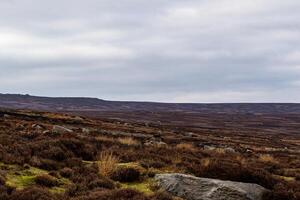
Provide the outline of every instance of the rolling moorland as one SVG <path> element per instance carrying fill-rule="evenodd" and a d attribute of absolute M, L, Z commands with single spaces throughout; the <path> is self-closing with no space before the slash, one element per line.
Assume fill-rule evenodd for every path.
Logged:
<path fill-rule="evenodd" d="M 171 104 L 136 102 L 117 102 L 88 98 L 57 98 L 35 97 L 25 95 L 0 95 L 0 200 L 58 200 L 62 199 L 73 200 L 139 199 L 159 200 L 180 199 L 163 191 L 154 180 L 155 174 L 174 173 L 188 174 L 201 177 L 258 184 L 269 190 L 262 197 L 267 200 L 296 200 L 300 198 L 300 104 Z"/>

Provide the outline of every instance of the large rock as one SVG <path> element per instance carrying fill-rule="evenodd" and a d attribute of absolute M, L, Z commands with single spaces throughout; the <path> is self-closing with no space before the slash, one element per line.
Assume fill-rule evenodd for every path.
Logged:
<path fill-rule="evenodd" d="M 196 177 L 188 175 L 180 174 L 159 174 L 155 176 L 155 179 L 162 188 L 170 193 L 175 196 L 183 198 L 187 200 L 262 200 L 263 194 L 268 191 L 261 186 L 256 184 L 242 183 L 239 182 L 223 181 L 215 179 L 201 178 Z"/>

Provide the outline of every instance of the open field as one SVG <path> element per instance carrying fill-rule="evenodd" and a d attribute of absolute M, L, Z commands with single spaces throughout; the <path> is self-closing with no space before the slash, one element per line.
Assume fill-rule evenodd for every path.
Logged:
<path fill-rule="evenodd" d="M 208 114 L 198 115 L 192 118 L 187 114 L 178 116 L 174 113 L 160 113 L 156 117 L 150 117 L 145 120 L 133 120 L 128 117 L 117 120 L 104 115 L 96 118 L 81 117 L 64 114 L 28 111 L 2 110 L 0 114 L 0 164 L 1 186 L 1 199 L 21 199 L 20 194 L 24 200 L 32 200 L 28 196 L 36 195 L 40 199 L 78 199 L 82 200 L 105 199 L 147 199 L 172 199 L 166 194 L 161 194 L 152 179 L 155 174 L 165 172 L 179 172 L 204 177 L 260 184 L 271 190 L 265 199 L 300 199 L 300 153 L 299 116 L 295 114 L 282 115 L 260 114 L 222 114 L 218 115 Z"/>

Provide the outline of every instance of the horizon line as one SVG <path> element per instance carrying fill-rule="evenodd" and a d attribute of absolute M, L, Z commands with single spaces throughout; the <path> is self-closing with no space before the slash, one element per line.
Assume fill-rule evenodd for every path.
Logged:
<path fill-rule="evenodd" d="M 86 99 L 96 99 L 101 101 L 114 102 L 122 102 L 127 103 L 125 102 L 138 103 L 146 103 L 165 104 L 213 104 L 211 105 L 216 104 L 300 104 L 300 102 L 254 102 L 174 102 L 156 101 L 144 100 L 140 101 L 136 100 L 110 100 L 97 97 L 85 96 L 49 96 L 29 94 L 15 93 L 0 93 L 0 95 L 11 95 L 40 98 L 52 98 L 61 99 L 66 98 L 81 99 L 79 98 Z"/>

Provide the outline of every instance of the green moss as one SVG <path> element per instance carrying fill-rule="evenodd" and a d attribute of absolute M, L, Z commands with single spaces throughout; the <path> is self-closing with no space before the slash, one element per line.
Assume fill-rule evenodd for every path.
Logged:
<path fill-rule="evenodd" d="M 6 169 L 6 178 L 5 176 L 6 181 L 6 185 L 16 188 L 17 190 L 21 190 L 25 188 L 33 185 L 36 184 L 35 181 L 36 177 L 40 175 L 48 174 L 48 171 L 40 169 L 34 167 L 30 167 L 27 169 L 23 169 L 25 168 L 15 165 L 6 165 L 2 163 L 0 163 L 0 167 L 5 167 Z M 58 181 L 60 186 L 58 187 L 54 187 L 49 189 L 50 192 L 55 193 L 63 193 L 65 192 L 65 188 L 70 184 L 70 180 L 65 178 L 58 178 Z"/>
<path fill-rule="evenodd" d="M 50 189 L 49 188 L 49 192 L 56 194 L 60 194 L 65 192 L 67 190 L 63 187 L 54 187 Z"/>
<path fill-rule="evenodd" d="M 6 184 L 10 186 L 14 187 L 17 189 L 24 189 L 24 188 L 32 185 L 35 184 L 35 177 L 39 175 L 45 174 L 49 173 L 47 171 L 32 167 L 29 168 L 24 170 L 20 169 L 21 168 L 17 166 L 13 166 L 8 172 L 6 176 Z"/>
<path fill-rule="evenodd" d="M 13 165 L 5 164 L 1 162 L 0 163 L 0 169 L 4 170 L 11 169 L 14 167 Z"/>
<path fill-rule="evenodd" d="M 127 188 L 136 190 L 143 193 L 147 195 L 152 195 L 154 193 L 151 188 L 154 184 L 155 183 L 153 179 L 148 179 L 142 182 L 125 183 L 121 183 L 121 188 Z"/>
<path fill-rule="evenodd" d="M 36 182 L 34 182 L 35 176 L 18 175 L 14 175 L 8 174 L 10 175 L 7 175 L 6 179 L 7 179 L 6 183 L 8 186 L 15 187 L 17 189 L 23 189 L 28 186 L 32 185 Z"/>

